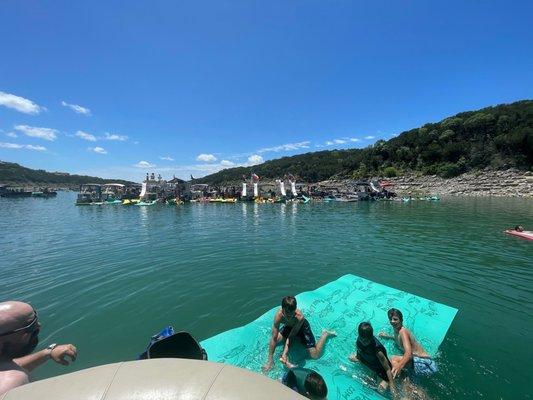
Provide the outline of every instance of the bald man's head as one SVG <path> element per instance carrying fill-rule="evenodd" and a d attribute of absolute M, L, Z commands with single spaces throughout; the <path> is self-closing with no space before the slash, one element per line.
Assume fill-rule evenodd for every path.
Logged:
<path fill-rule="evenodd" d="M 3 358 L 17 358 L 29 354 L 34 350 L 38 343 L 38 336 L 40 325 L 37 319 L 37 315 L 32 306 L 26 303 L 15 301 L 0 302 L 0 356 Z"/>

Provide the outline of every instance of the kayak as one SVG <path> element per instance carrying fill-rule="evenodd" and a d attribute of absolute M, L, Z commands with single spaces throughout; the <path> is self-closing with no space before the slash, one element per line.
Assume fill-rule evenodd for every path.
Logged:
<path fill-rule="evenodd" d="M 529 240 L 533 240 L 533 231 L 523 231 L 521 232 L 513 230 L 505 230 L 505 233 L 511 235 L 519 237 L 525 239 Z"/>

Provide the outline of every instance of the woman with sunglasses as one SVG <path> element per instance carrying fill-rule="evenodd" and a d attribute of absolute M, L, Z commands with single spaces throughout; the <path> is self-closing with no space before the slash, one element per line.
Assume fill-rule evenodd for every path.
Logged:
<path fill-rule="evenodd" d="M 62 345 L 52 344 L 43 350 L 33 353 L 38 343 L 38 336 L 41 326 L 38 320 L 37 313 L 33 307 L 26 303 L 14 301 L 0 302 L 0 395 L 15 387 L 23 385 L 29 382 L 29 372 L 51 359 L 62 365 L 69 365 L 68 357 L 74 362 L 77 355 L 77 349 L 71 344 Z"/>

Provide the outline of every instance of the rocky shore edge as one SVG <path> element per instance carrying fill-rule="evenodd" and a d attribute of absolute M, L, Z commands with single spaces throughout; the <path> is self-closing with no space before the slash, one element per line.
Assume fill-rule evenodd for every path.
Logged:
<path fill-rule="evenodd" d="M 445 179 L 435 175 L 421 176 L 413 175 L 408 175 L 385 179 L 394 184 L 394 190 L 398 196 L 410 195 L 420 195 L 433 194 L 441 196 L 458 196 L 481 197 L 493 196 L 496 197 L 518 197 L 533 198 L 533 172 L 529 171 L 522 171 L 515 169 L 510 169 L 502 171 L 488 171 L 488 170 L 465 173 L 456 177 Z"/>

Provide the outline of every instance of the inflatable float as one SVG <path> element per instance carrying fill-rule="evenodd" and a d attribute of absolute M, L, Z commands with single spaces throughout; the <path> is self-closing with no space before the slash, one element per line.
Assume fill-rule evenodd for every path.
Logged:
<path fill-rule="evenodd" d="M 383 399 L 376 389 L 367 383 L 369 374 L 365 367 L 348 361 L 348 356 L 355 351 L 356 331 L 359 322 L 368 321 L 373 325 L 375 334 L 382 331 L 392 334 L 386 311 L 394 306 L 403 312 L 405 325 L 411 329 L 426 351 L 433 357 L 437 356 L 438 349 L 446 334 L 457 312 L 457 309 L 405 292 L 376 283 L 354 275 L 348 274 L 314 290 L 296 295 L 297 304 L 309 322 L 317 341 L 323 329 L 336 331 L 337 337 L 328 339 L 322 357 L 316 360 L 309 359 L 304 348 L 297 343 L 289 352 L 291 362 L 301 367 L 312 369 L 319 373 L 327 383 L 329 400 L 372 400 Z M 243 326 L 224 332 L 200 342 L 201 347 L 207 352 L 210 360 L 243 368 L 259 373 L 267 359 L 268 345 L 274 315 L 280 306 L 276 306 L 255 320 Z M 277 361 L 282 351 L 282 346 L 278 346 L 274 355 L 275 366 L 267 375 L 274 380 L 280 379 L 287 370 Z M 390 355 L 399 354 L 392 341 L 382 341 Z"/>
<path fill-rule="evenodd" d="M 505 230 L 505 233 L 510 235 L 522 238 L 528 240 L 533 240 L 533 231 L 523 231 L 509 230 Z"/>

